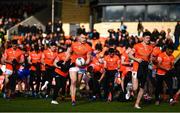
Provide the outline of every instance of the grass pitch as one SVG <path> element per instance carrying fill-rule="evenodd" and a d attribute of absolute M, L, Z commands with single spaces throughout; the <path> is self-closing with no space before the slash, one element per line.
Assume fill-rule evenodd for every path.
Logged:
<path fill-rule="evenodd" d="M 59 101 L 59 105 L 54 105 L 50 104 L 51 100 L 52 99 L 43 99 L 27 98 L 19 97 L 13 100 L 6 100 L 1 97 L 0 100 L 0 112 L 180 112 L 180 103 L 173 106 L 171 106 L 167 103 L 162 103 L 158 106 L 154 105 L 154 103 L 148 104 L 143 103 L 142 105 L 142 109 L 140 110 L 133 108 L 133 102 L 116 102 L 118 101 L 112 102 L 108 103 L 110 102 L 95 101 L 91 102 L 87 100 L 81 100 L 77 101 L 77 105 L 75 106 L 71 106 L 71 101 L 69 100 L 63 101 Z"/>

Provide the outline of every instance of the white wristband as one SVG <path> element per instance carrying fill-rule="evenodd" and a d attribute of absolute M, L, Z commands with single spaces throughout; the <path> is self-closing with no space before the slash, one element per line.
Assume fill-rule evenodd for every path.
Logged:
<path fill-rule="evenodd" d="M 137 72 L 136 71 L 132 71 L 132 76 L 133 78 L 137 78 Z"/>

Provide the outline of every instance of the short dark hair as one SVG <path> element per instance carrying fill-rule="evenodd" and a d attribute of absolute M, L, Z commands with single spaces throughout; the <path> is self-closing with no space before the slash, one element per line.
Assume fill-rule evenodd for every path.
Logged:
<path fill-rule="evenodd" d="M 18 44 L 18 40 L 13 39 L 11 42 L 13 45 L 17 45 Z"/>
<path fill-rule="evenodd" d="M 35 51 L 39 51 L 39 46 L 37 45 L 35 45 L 34 48 Z"/>
<path fill-rule="evenodd" d="M 114 53 L 114 49 L 113 48 L 109 48 L 108 52 L 111 54 L 112 53 Z"/>
<path fill-rule="evenodd" d="M 173 45 L 168 45 L 166 48 L 166 49 L 175 50 L 175 49 Z"/>
<path fill-rule="evenodd" d="M 50 45 L 51 46 L 55 46 L 58 45 L 54 42 L 51 42 Z"/>
<path fill-rule="evenodd" d="M 147 36 L 151 36 L 151 33 L 149 32 L 144 32 L 143 35 L 143 37 Z"/>

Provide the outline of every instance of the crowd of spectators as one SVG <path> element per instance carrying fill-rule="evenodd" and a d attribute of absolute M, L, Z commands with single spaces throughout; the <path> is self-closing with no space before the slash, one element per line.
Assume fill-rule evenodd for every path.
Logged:
<path fill-rule="evenodd" d="M 45 4 L 41 3 L 43 4 L 38 4 L 31 2 L 13 2 L 9 3 L 1 2 L 0 5 L 0 28 L 3 28 L 5 31 L 13 26 L 18 23 L 30 16 L 43 9 L 44 7 L 45 9 Z"/>
<path fill-rule="evenodd" d="M 43 3 L 40 4 L 29 1 L 27 2 L 18 1 L 8 2 L 2 2 L 4 1 L 0 2 L 0 46 L 2 51 L 5 44 L 5 35 L 8 29 L 19 23 L 30 16 L 43 9 L 46 5 Z M 22 35 L 20 33 L 24 33 L 29 31 L 27 30 L 31 30 L 34 34 L 40 31 L 42 31 L 41 27 L 37 29 L 36 25 L 32 25 L 31 27 L 27 25 L 28 26 L 22 26 L 20 25 L 18 29 L 19 29 L 19 33 L 18 35 Z"/>

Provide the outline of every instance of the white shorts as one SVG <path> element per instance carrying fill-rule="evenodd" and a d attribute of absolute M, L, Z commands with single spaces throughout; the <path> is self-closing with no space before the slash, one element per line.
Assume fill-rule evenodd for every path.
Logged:
<path fill-rule="evenodd" d="M 69 70 L 69 72 L 78 72 L 79 70 L 79 68 L 77 67 L 71 67 Z"/>
<path fill-rule="evenodd" d="M 5 74 L 9 76 L 13 74 L 13 71 L 8 69 L 6 69 Z"/>
<path fill-rule="evenodd" d="M 87 71 L 86 70 L 85 68 L 75 67 L 71 67 L 69 70 L 69 72 L 77 72 L 79 74 L 83 74 Z"/>

